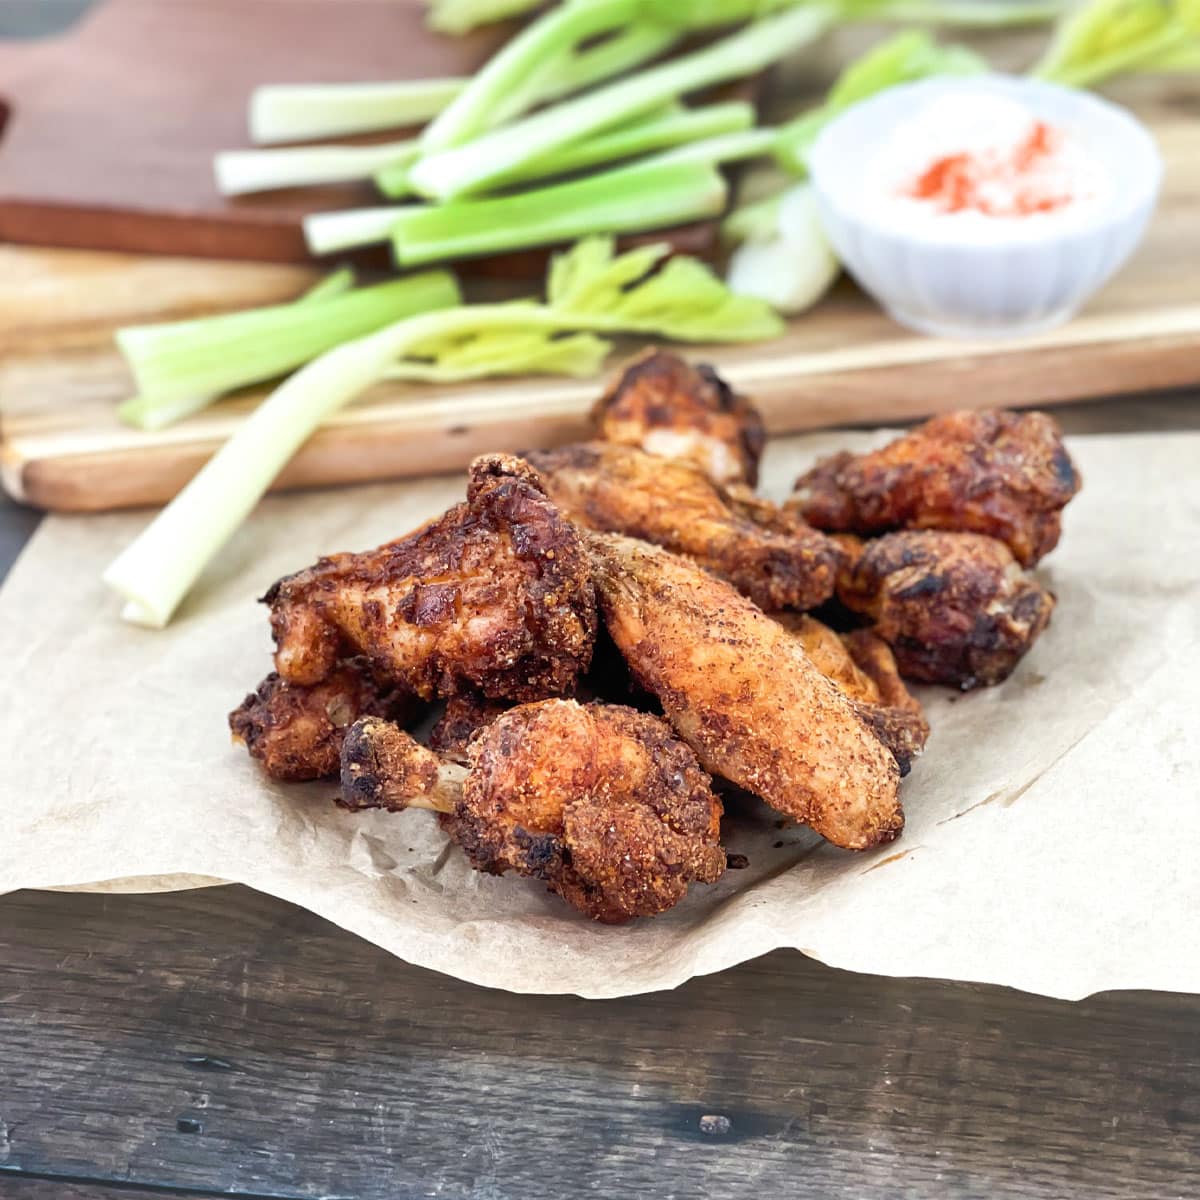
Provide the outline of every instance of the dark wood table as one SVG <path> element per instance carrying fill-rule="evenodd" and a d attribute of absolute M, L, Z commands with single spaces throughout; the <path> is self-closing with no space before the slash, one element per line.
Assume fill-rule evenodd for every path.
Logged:
<path fill-rule="evenodd" d="M 408 1198 L 722 1197 L 855 1198 L 1183 1199 L 1200 1196 L 1200 996 L 1129 992 L 1071 1004 L 983 985 L 861 977 L 783 951 L 668 993 L 602 1003 L 493 993 L 411 967 L 304 911 L 238 886 L 144 897 L 19 893 L 0 899 L 0 1195 L 42 1200 L 179 1196 Z M 1063 413 L 1069 430 L 1200 429 L 1200 400 L 1178 397 L 1083 406 Z M 0 507 L 0 558 L 5 569 L 35 522 L 31 513 Z"/>

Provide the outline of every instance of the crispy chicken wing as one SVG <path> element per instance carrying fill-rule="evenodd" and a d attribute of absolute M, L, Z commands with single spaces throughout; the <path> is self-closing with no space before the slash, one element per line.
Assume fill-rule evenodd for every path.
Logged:
<path fill-rule="evenodd" d="M 766 436 L 761 416 L 748 400 L 738 394 L 708 365 L 691 366 L 679 356 L 652 347 L 625 367 L 592 411 L 598 437 L 606 441 L 636 447 L 651 455 L 693 463 L 718 485 L 741 483 L 755 487 Z"/>
<path fill-rule="evenodd" d="M 360 717 L 369 715 L 404 724 L 416 714 L 418 699 L 405 689 L 378 686 L 369 674 L 365 659 L 352 659 L 339 662 L 323 680 L 312 686 L 289 684 L 273 671 L 228 717 L 233 738 L 245 744 L 251 756 L 259 760 L 267 774 L 282 781 L 313 780 L 338 775 L 341 749 L 346 730 Z"/>
<path fill-rule="evenodd" d="M 857 630 L 842 636 L 808 614 L 776 613 L 772 616 L 795 636 L 815 667 L 846 695 L 858 715 L 884 745 L 892 751 L 903 776 L 909 772 L 912 760 L 924 749 L 930 730 L 920 704 L 904 685 L 888 644 L 867 630 Z"/>
<path fill-rule="evenodd" d="M 1004 543 L 978 534 L 928 531 L 901 531 L 864 543 L 860 555 L 839 579 L 839 599 L 849 609 L 871 619 L 873 631 L 890 644 L 902 675 L 922 682 L 952 684 L 965 690 L 1005 680 L 1048 624 L 1055 605 L 1054 596 L 1020 566 Z"/>
<path fill-rule="evenodd" d="M 510 707 L 506 702 L 488 700 L 476 695 L 465 694 L 450 698 L 444 712 L 430 731 L 429 746 L 441 756 L 455 762 L 466 763 L 469 744 L 475 735 Z"/>
<path fill-rule="evenodd" d="M 476 868 L 495 875 L 511 870 L 541 880 L 573 906 L 597 920 L 612 923 L 663 912 L 682 900 L 691 882 L 716 882 L 725 870 L 725 855 L 718 842 L 722 807 L 692 752 L 657 718 L 622 707 L 552 700 L 519 706 L 495 719 L 470 744 L 468 769 L 446 763 L 389 723 L 368 719 L 355 726 L 346 742 L 343 757 L 343 804 L 349 808 L 425 806 L 446 812 L 445 825 Z"/>
<path fill-rule="evenodd" d="M 857 716 L 850 700 L 815 668 L 793 635 L 730 587 L 685 559 L 628 538 L 593 534 L 589 539 L 602 611 L 613 639 L 642 685 L 659 697 L 668 720 L 708 770 L 757 795 L 779 811 L 809 825 L 839 846 L 860 850 L 895 838 L 904 826 L 898 797 L 899 769 L 893 756 Z"/>
<path fill-rule="evenodd" d="M 872 534 L 903 528 L 925 528 L 975 532 L 1004 540 L 1022 565 L 1030 567 L 1056 546 L 1061 532 L 1061 511 L 1081 487 L 1081 479 L 1063 444 L 1058 424 L 1045 413 L 993 411 L 951 413 L 929 421 L 877 451 L 861 455 L 842 453 L 824 460 L 799 479 L 790 506 L 817 528 Z"/>
<path fill-rule="evenodd" d="M 598 531 L 624 533 L 688 556 L 731 583 L 764 608 L 812 608 L 831 596 L 842 555 L 835 543 L 794 517 L 740 491 L 732 496 L 691 464 L 656 458 L 632 447 L 595 442 L 530 453 L 528 458 L 541 474 L 550 496 L 571 519 Z"/>
<path fill-rule="evenodd" d="M 471 467 L 467 501 L 406 537 L 363 554 L 338 554 L 276 584 L 268 593 L 279 676 L 292 683 L 314 684 L 325 678 L 343 654 L 367 655 L 376 677 L 406 686 L 424 698 L 472 690 L 492 698 L 526 699 L 570 693 L 590 660 L 597 624 L 594 591 L 578 530 L 552 505 L 534 471 L 519 459 L 497 455 L 477 459 Z"/>

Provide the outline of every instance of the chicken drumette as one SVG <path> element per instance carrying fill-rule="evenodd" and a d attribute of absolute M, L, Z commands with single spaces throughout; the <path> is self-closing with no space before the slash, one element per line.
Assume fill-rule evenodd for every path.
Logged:
<path fill-rule="evenodd" d="M 530 453 L 527 458 L 540 473 L 550 496 L 572 520 L 598 531 L 622 533 L 685 555 L 728 581 L 764 608 L 814 608 L 832 595 L 842 555 L 835 542 L 764 500 L 727 493 L 692 464 L 654 457 L 632 447 L 595 442 Z"/>
<path fill-rule="evenodd" d="M 242 742 L 270 777 L 289 782 L 319 779 L 338 775 L 341 749 L 346 731 L 360 716 L 378 716 L 402 725 L 414 717 L 419 706 L 416 697 L 404 688 L 380 687 L 372 678 L 363 658 L 340 661 L 324 679 L 311 686 L 290 684 L 273 671 L 229 716 L 229 726 L 236 741 Z"/>
<path fill-rule="evenodd" d="M 471 466 L 467 501 L 408 536 L 363 554 L 338 554 L 276 584 L 268 593 L 278 674 L 289 683 L 311 685 L 325 679 L 346 653 L 366 656 L 377 679 L 407 687 L 425 699 L 471 690 L 488 697 L 521 700 L 570 693 L 590 661 L 598 621 L 589 564 L 577 530 L 550 502 L 535 472 L 519 459 L 497 455 L 477 459 Z"/>
<path fill-rule="evenodd" d="M 898 797 L 899 768 L 893 755 L 858 716 L 851 701 L 813 665 L 794 636 L 731 587 L 685 559 L 637 541 L 614 535 L 592 535 L 587 542 L 594 558 L 601 606 L 609 631 L 638 681 L 659 699 L 673 728 L 696 752 L 704 768 L 757 795 L 780 812 L 808 824 L 838 846 L 861 850 L 897 837 L 904 824 Z"/>
<path fill-rule="evenodd" d="M 626 366 L 592 411 L 598 437 L 609 442 L 635 447 L 655 456 L 689 462 L 703 471 L 714 483 L 756 485 L 766 435 L 761 417 L 750 401 L 734 392 L 710 365 L 692 366 L 677 355 L 651 348 Z"/>
<path fill-rule="evenodd" d="M 930 730 L 921 705 L 905 686 L 890 647 L 868 629 L 841 635 L 808 614 L 774 613 L 773 617 L 795 636 L 815 667 L 846 695 L 858 715 L 894 755 L 903 775 L 908 773 L 912 761 L 924 749 Z"/>
<path fill-rule="evenodd" d="M 1058 424 L 1045 413 L 992 411 L 950 413 L 929 421 L 877 451 L 859 455 L 843 452 L 823 461 L 799 479 L 789 507 L 818 529 L 874 534 L 906 527 L 976 532 L 1004 540 L 1022 566 L 1032 566 L 1057 544 L 1061 530 L 1061 511 L 1081 487 L 1080 477 L 1062 442 Z"/>
<path fill-rule="evenodd" d="M 911 530 L 889 534 L 861 545 L 861 552 L 839 578 L 838 597 L 845 607 L 872 620 L 872 631 L 891 645 L 901 673 L 912 680 L 955 685 L 964 690 L 1005 680 L 1050 621 L 1056 598 L 1023 569 L 1003 542 L 977 534 Z"/>
<path fill-rule="evenodd" d="M 367 718 L 353 727 L 342 752 L 343 805 L 349 809 L 426 807 L 442 812 L 444 825 L 477 869 L 497 875 L 509 871 L 543 880 L 550 889 L 595 920 L 613 923 L 664 912 L 682 900 L 691 882 L 714 883 L 725 871 L 725 855 L 718 842 L 722 807 L 692 752 L 657 718 L 621 707 L 553 700 L 516 707 L 494 720 L 470 742 L 467 767 L 446 761 L 388 722 Z"/>

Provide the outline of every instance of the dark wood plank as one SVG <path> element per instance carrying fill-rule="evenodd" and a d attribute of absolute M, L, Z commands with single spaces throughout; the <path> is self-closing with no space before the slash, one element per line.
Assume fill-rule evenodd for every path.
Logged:
<path fill-rule="evenodd" d="M 208 1200 L 214 1193 L 172 1189 L 168 1190 L 102 1181 L 73 1180 L 60 1177 L 7 1176 L 0 1175 L 0 1195 L 7 1200 L 145 1200 L 149 1197 L 166 1195 L 175 1200 Z"/>
<path fill-rule="evenodd" d="M 856 977 L 784 952 L 669 993 L 602 1004 L 488 992 L 412 968 L 310 915 L 240 888 L 156 897 L 97 897 L 21 894 L 0 901 L 0 1119 L 2 1168 L 253 1195 L 387 1197 L 624 1195 L 846 1197 L 1183 1197 L 1200 1190 L 1200 998 L 1158 994 L 1108 996 L 1073 1005 L 982 986 Z"/>

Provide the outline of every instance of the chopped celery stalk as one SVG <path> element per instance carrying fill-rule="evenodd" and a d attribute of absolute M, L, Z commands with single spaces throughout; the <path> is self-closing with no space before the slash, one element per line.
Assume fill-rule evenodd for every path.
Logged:
<path fill-rule="evenodd" d="M 356 286 L 356 274 L 352 267 L 342 267 L 321 279 L 299 297 L 295 303 L 303 304 L 314 303 L 334 298 L 351 290 Z"/>
<path fill-rule="evenodd" d="M 680 40 L 680 30 L 673 25 L 639 22 L 616 32 L 610 37 L 579 50 L 544 79 L 538 100 L 542 102 L 557 100 L 629 71 L 662 55 Z M 500 111 L 504 121 L 517 114 L 507 112 L 502 101 Z"/>
<path fill-rule="evenodd" d="M 559 243 L 592 234 L 653 230 L 719 214 L 725 206 L 728 188 L 719 173 L 706 163 L 660 163 L 649 161 L 536 190 L 501 197 L 466 200 L 442 206 L 413 206 L 399 211 L 393 230 L 393 248 L 398 264 L 411 265 Z"/>
<path fill-rule="evenodd" d="M 412 314 L 449 307 L 461 302 L 455 278 L 445 272 L 430 272 L 348 292 L 316 303 L 288 304 L 167 324 L 124 328 L 115 337 L 133 373 L 140 396 L 146 404 L 164 404 L 200 396 L 213 396 L 282 374 L 336 346 Z"/>
<path fill-rule="evenodd" d="M 957 45 L 942 46 L 924 31 L 908 31 L 896 35 L 875 46 L 844 69 L 829 92 L 823 104 L 780 128 L 777 155 L 781 165 L 798 174 L 807 173 L 807 157 L 820 132 L 833 118 L 852 105 L 889 87 L 937 75 L 964 75 L 981 73 L 988 69 L 986 62 L 971 50 Z"/>
<path fill-rule="evenodd" d="M 405 210 L 398 206 L 378 206 L 356 209 L 314 213 L 304 217 L 303 226 L 309 251 L 316 256 L 370 244 L 387 242 L 398 217 Z"/>
<path fill-rule="evenodd" d="M 746 102 L 733 101 L 691 109 L 672 109 L 663 113 L 656 112 L 609 131 L 605 131 L 562 149 L 499 178 L 495 183 L 500 186 L 569 174 L 590 167 L 614 162 L 685 143 L 750 129 L 755 120 L 754 107 Z M 375 182 L 387 195 L 397 198 L 405 193 L 397 189 L 407 186 L 407 169 L 401 185 L 399 173 L 381 172 Z"/>
<path fill-rule="evenodd" d="M 542 0 L 429 0 L 428 24 L 433 30 L 453 35 L 461 35 L 481 26 L 520 16 L 541 6 Z"/>
<path fill-rule="evenodd" d="M 893 23 L 922 23 L 943 26 L 958 26 L 970 28 L 1000 28 L 1042 24 L 1060 17 L 1069 0 L 841 0 L 842 16 L 845 20 L 887 21 Z"/>
<path fill-rule="evenodd" d="M 782 313 L 797 314 L 813 306 L 828 290 L 840 272 L 841 266 L 822 229 L 810 185 L 801 184 L 774 201 L 775 227 L 767 236 L 745 241 L 731 257 L 727 278 L 730 289 L 736 294 L 760 298 Z"/>
<path fill-rule="evenodd" d="M 419 149 L 415 139 L 364 146 L 319 146 L 230 151 L 217 154 L 214 163 L 217 186 L 222 195 L 236 195 L 275 189 L 368 179 L 378 172 L 393 167 L 405 169 L 417 160 Z"/>
<path fill-rule="evenodd" d="M 768 155 L 774 151 L 777 142 L 778 130 L 771 128 L 762 128 L 730 133 L 695 141 L 676 147 L 656 156 L 650 161 L 656 163 L 687 163 L 715 165 Z"/>
<path fill-rule="evenodd" d="M 712 45 L 556 105 L 459 146 L 435 152 L 419 160 L 409 176 L 417 192 L 443 201 L 486 188 L 493 180 L 526 163 L 697 89 L 753 74 L 814 39 L 832 24 L 836 11 L 829 3 L 812 3 L 757 23 Z"/>
<path fill-rule="evenodd" d="M 125 599 L 124 618 L 161 629 L 205 567 L 255 506 L 285 463 L 321 422 L 385 375 L 436 378 L 436 371 L 508 374 L 523 370 L 569 369 L 574 372 L 597 361 L 604 342 L 561 335 L 634 332 L 692 340 L 750 340 L 778 335 L 782 324 L 759 300 L 734 296 L 705 265 L 685 258 L 668 258 L 669 246 L 651 246 L 615 256 L 611 238 L 585 240 L 552 263 L 545 303 L 464 306 L 415 316 L 339 346 L 302 368 L 268 397 L 186 487 L 109 567 L 103 580 Z"/>
<path fill-rule="evenodd" d="M 769 241 L 778 234 L 778 214 L 783 192 L 749 203 L 739 204 L 722 223 L 721 230 L 722 241 L 727 245 L 738 245 L 747 241 Z"/>
<path fill-rule="evenodd" d="M 468 85 L 426 129 L 421 140 L 426 153 L 461 145 L 493 126 L 493 109 L 527 80 L 555 70 L 561 61 L 567 60 L 580 43 L 631 22 L 641 0 L 576 0 L 550 10 L 509 40 L 473 77 Z"/>
<path fill-rule="evenodd" d="M 219 399 L 219 395 L 207 394 L 179 395 L 173 400 L 159 401 L 143 395 L 136 396 L 122 403 L 117 409 L 118 417 L 126 423 L 147 432 L 160 430 L 201 411 Z M 294 304 L 303 305 L 323 303 L 349 291 L 355 286 L 356 278 L 353 269 L 344 267 L 324 277 L 296 300 Z"/>
<path fill-rule="evenodd" d="M 422 125 L 440 113 L 466 85 L 461 77 L 394 82 L 299 85 L 268 85 L 257 88 L 251 96 L 249 120 L 252 141 L 262 144 L 307 140 Z"/>
<path fill-rule="evenodd" d="M 1032 71 L 1035 76 L 1071 86 L 1086 87 L 1127 71 L 1158 71 L 1184 55 L 1200 59 L 1200 2 L 1196 0 L 1089 0 L 1065 15 L 1044 57 Z"/>

